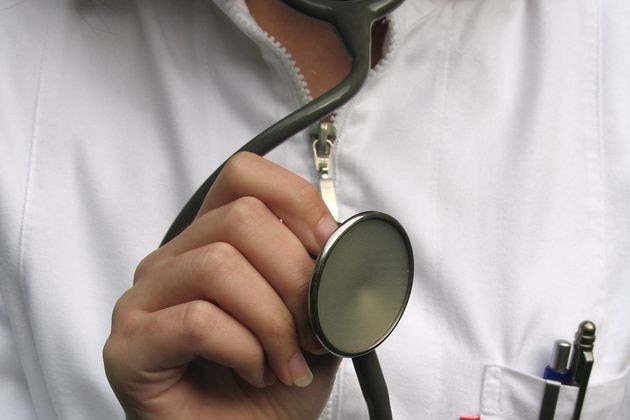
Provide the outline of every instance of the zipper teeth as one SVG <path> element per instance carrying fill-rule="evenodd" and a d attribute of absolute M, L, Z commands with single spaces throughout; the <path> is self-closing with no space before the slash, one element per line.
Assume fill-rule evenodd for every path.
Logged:
<path fill-rule="evenodd" d="M 388 28 L 386 33 L 385 40 L 383 48 L 383 54 L 381 59 L 376 65 L 369 73 L 368 78 L 373 77 L 378 74 L 384 71 L 391 60 L 393 53 L 397 44 L 398 37 L 397 34 L 397 26 L 392 15 L 386 17 Z"/>
<path fill-rule="evenodd" d="M 271 49 L 280 60 L 283 66 L 288 72 L 293 82 L 297 86 L 301 105 L 303 105 L 313 100 L 309 87 L 301 70 L 291 55 L 281 43 L 253 22 L 250 14 L 244 10 L 234 6 L 227 8 L 227 12 L 232 19 L 253 39 L 259 43 L 271 47 Z"/>
<path fill-rule="evenodd" d="M 301 70 L 291 55 L 282 44 L 252 21 L 253 19 L 249 13 L 237 5 L 237 2 L 232 2 L 228 7 L 224 2 L 223 7 L 226 12 L 252 39 L 261 44 L 267 44 L 281 61 L 283 65 L 288 72 L 292 80 L 297 87 L 302 106 L 313 100 L 308 84 Z M 366 82 L 379 74 L 383 73 L 391 59 L 396 46 L 398 37 L 397 34 L 395 20 L 391 14 L 385 18 L 388 24 L 388 29 L 383 49 L 383 54 L 381 60 L 368 73 Z M 338 139 L 340 133 L 348 112 L 348 107 L 344 105 L 331 115 L 330 121 L 337 126 Z"/>
<path fill-rule="evenodd" d="M 311 93 L 303 73 L 289 52 L 277 39 L 261 29 L 253 20 L 253 18 L 248 11 L 238 6 L 238 2 L 230 2 L 231 5 L 224 4 L 224 10 L 234 21 L 238 25 L 255 41 L 261 44 L 269 46 L 280 60 L 283 66 L 289 74 L 298 91 L 298 95 L 302 106 L 313 100 Z M 386 17 L 388 26 L 385 42 L 383 46 L 383 55 L 378 63 L 368 72 L 367 81 L 384 72 L 390 62 L 398 40 L 395 18 L 391 15 Z M 330 120 L 333 124 L 337 125 L 337 133 L 339 134 L 348 112 L 345 105 L 338 109 L 331 115 Z"/>
<path fill-rule="evenodd" d="M 257 25 L 248 11 L 238 6 L 238 2 L 231 2 L 230 7 L 223 3 L 223 8 L 227 15 L 248 35 L 257 43 L 268 46 L 277 56 L 297 87 L 302 106 L 313 100 L 306 80 L 300 68 L 285 47 L 277 40 Z M 388 29 L 383 47 L 383 53 L 380 61 L 368 73 L 366 82 L 384 72 L 390 61 L 397 43 L 396 25 L 393 16 L 387 16 Z M 350 107 L 344 105 L 333 113 L 330 118 L 330 122 L 335 126 L 337 134 L 336 139 L 339 139 L 341 131 L 349 112 Z M 332 176 L 335 171 L 336 162 L 330 153 L 330 164 L 328 176 Z M 336 194 L 334 190 L 334 184 L 332 184 L 333 203 L 336 221 L 338 219 Z M 318 174 L 321 189 L 322 173 Z M 329 196 L 331 191 L 327 190 Z"/>

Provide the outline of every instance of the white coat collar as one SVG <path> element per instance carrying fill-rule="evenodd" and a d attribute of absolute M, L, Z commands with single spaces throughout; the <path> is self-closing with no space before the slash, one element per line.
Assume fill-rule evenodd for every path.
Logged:
<path fill-rule="evenodd" d="M 402 5 L 395 10 L 392 16 L 397 27 L 398 34 L 404 39 L 405 35 L 410 31 L 426 16 L 436 8 L 435 0 L 405 0 Z M 225 12 L 229 16 L 233 16 L 235 11 L 250 13 L 244 0 L 213 0 L 215 4 Z"/>

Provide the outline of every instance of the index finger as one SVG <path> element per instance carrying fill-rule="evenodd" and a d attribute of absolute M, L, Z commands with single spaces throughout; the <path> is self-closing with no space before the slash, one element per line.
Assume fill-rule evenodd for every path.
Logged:
<path fill-rule="evenodd" d="M 287 170 L 255 154 L 244 152 L 239 152 L 228 161 L 204 200 L 197 217 L 207 212 L 231 202 L 241 197 L 251 196 L 260 200 L 293 232 L 312 255 L 318 254 L 326 240 L 337 227 L 336 222 L 316 190 L 307 181 Z"/>

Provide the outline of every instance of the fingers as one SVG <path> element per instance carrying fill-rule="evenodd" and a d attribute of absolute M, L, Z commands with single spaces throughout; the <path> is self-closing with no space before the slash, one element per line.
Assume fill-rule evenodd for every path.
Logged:
<path fill-rule="evenodd" d="M 200 215 L 233 201 L 240 197 L 252 196 L 257 198 L 265 204 L 300 240 L 311 255 L 317 255 L 328 237 L 338 226 L 317 192 L 308 182 L 271 162 L 251 153 L 239 153 L 229 160 L 210 191 L 200 210 Z"/>
<path fill-rule="evenodd" d="M 170 370 L 176 367 L 183 366 L 199 357 L 212 361 L 233 369 L 246 381 L 256 387 L 269 386 L 276 378 L 265 364 L 264 352 L 256 337 L 245 327 L 215 305 L 206 301 L 198 300 L 174 306 L 155 312 L 142 314 L 137 322 L 136 335 L 132 337 L 134 348 L 134 352 L 128 354 L 129 365 L 139 367 L 141 371 L 151 374 Z"/>
<path fill-rule="evenodd" d="M 192 226 L 163 247 L 160 251 L 162 255 L 172 257 L 203 246 L 207 243 L 224 242 L 229 244 L 243 255 L 269 283 L 281 298 L 295 318 L 303 347 L 312 352 L 321 352 L 321 348 L 311 331 L 306 304 L 310 279 L 314 264 L 312 259 L 299 240 L 284 224 L 280 223 L 272 212 L 260 201 L 251 197 L 243 197 L 227 205 L 205 214 Z"/>
<path fill-rule="evenodd" d="M 216 313 L 203 306 L 201 302 L 215 305 L 250 332 L 262 348 L 273 371 L 284 384 L 291 385 L 305 385 L 312 376 L 301 353 L 293 317 L 284 302 L 272 287 L 248 261 L 231 245 L 221 242 L 216 242 L 172 258 L 157 272 L 152 273 L 150 281 L 139 281 L 129 293 L 128 298 L 133 301 L 133 307 L 147 313 L 166 312 L 168 308 L 196 301 L 194 317 L 187 316 L 184 330 L 200 331 L 203 324 L 224 321 L 225 317 L 217 318 Z M 197 348 L 197 355 L 222 363 L 226 362 L 212 349 L 201 353 Z M 186 362 L 169 355 L 167 359 L 171 365 Z M 232 360 L 227 366 L 234 367 L 240 375 L 242 366 L 235 367 Z M 252 375 L 247 373 L 243 378 L 251 383 Z M 224 347 L 232 347 L 225 340 Z M 190 355 L 184 352 L 184 359 Z M 201 332 L 203 338 L 208 333 Z"/>
<path fill-rule="evenodd" d="M 311 382 L 312 375 L 303 357 L 300 345 L 312 351 L 321 348 L 312 335 L 307 314 L 308 287 L 314 264 L 311 255 L 316 255 L 337 225 L 316 191 L 305 180 L 255 155 L 240 153 L 230 160 L 210 191 L 194 223 L 178 236 L 146 258 L 138 267 L 132 288 L 120 300 L 115 313 L 110 343 L 123 342 L 133 353 L 126 362 L 141 366 L 148 372 L 173 371 L 200 357 L 231 368 L 253 386 L 267 385 L 274 374 L 283 384 L 304 386 Z"/>

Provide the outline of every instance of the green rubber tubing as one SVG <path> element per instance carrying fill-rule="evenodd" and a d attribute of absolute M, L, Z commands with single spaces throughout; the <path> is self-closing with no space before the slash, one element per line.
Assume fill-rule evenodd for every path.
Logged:
<path fill-rule="evenodd" d="M 370 420 L 392 420 L 392 416 L 387 386 L 383 376 L 375 350 L 361 356 L 355 357 L 352 359 L 362 392 L 368 408 L 369 416 Z"/>
<path fill-rule="evenodd" d="M 403 0 L 282 0 L 287 5 L 309 16 L 328 22 L 336 29 L 352 60 L 351 70 L 346 78 L 336 87 L 285 117 L 262 132 L 234 153 L 245 151 L 263 155 L 269 152 L 295 134 L 326 117 L 353 97 L 359 90 L 365 81 L 370 70 L 371 36 L 371 29 L 374 23 L 399 6 Z M 368 409 L 371 420 L 391 420 L 392 416 L 387 388 L 376 354 L 374 351 L 352 359 Z M 193 222 L 210 188 L 225 165 L 226 161 L 211 174 L 191 197 L 174 220 L 162 241 L 160 246 L 170 241 Z"/>
<path fill-rule="evenodd" d="M 351 70 L 346 78 L 338 85 L 318 98 L 298 109 L 259 134 L 240 148 L 235 154 L 242 151 L 252 152 L 262 156 L 269 152 L 295 134 L 326 117 L 353 97 L 364 83 L 370 69 L 371 29 L 373 24 L 401 4 L 403 0 L 282 0 L 287 5 L 309 16 L 328 22 L 336 29 L 352 60 Z M 163 239 L 160 246 L 168 242 L 193 222 L 210 188 L 225 165 L 226 161 L 211 174 L 191 197 L 176 217 Z"/>

